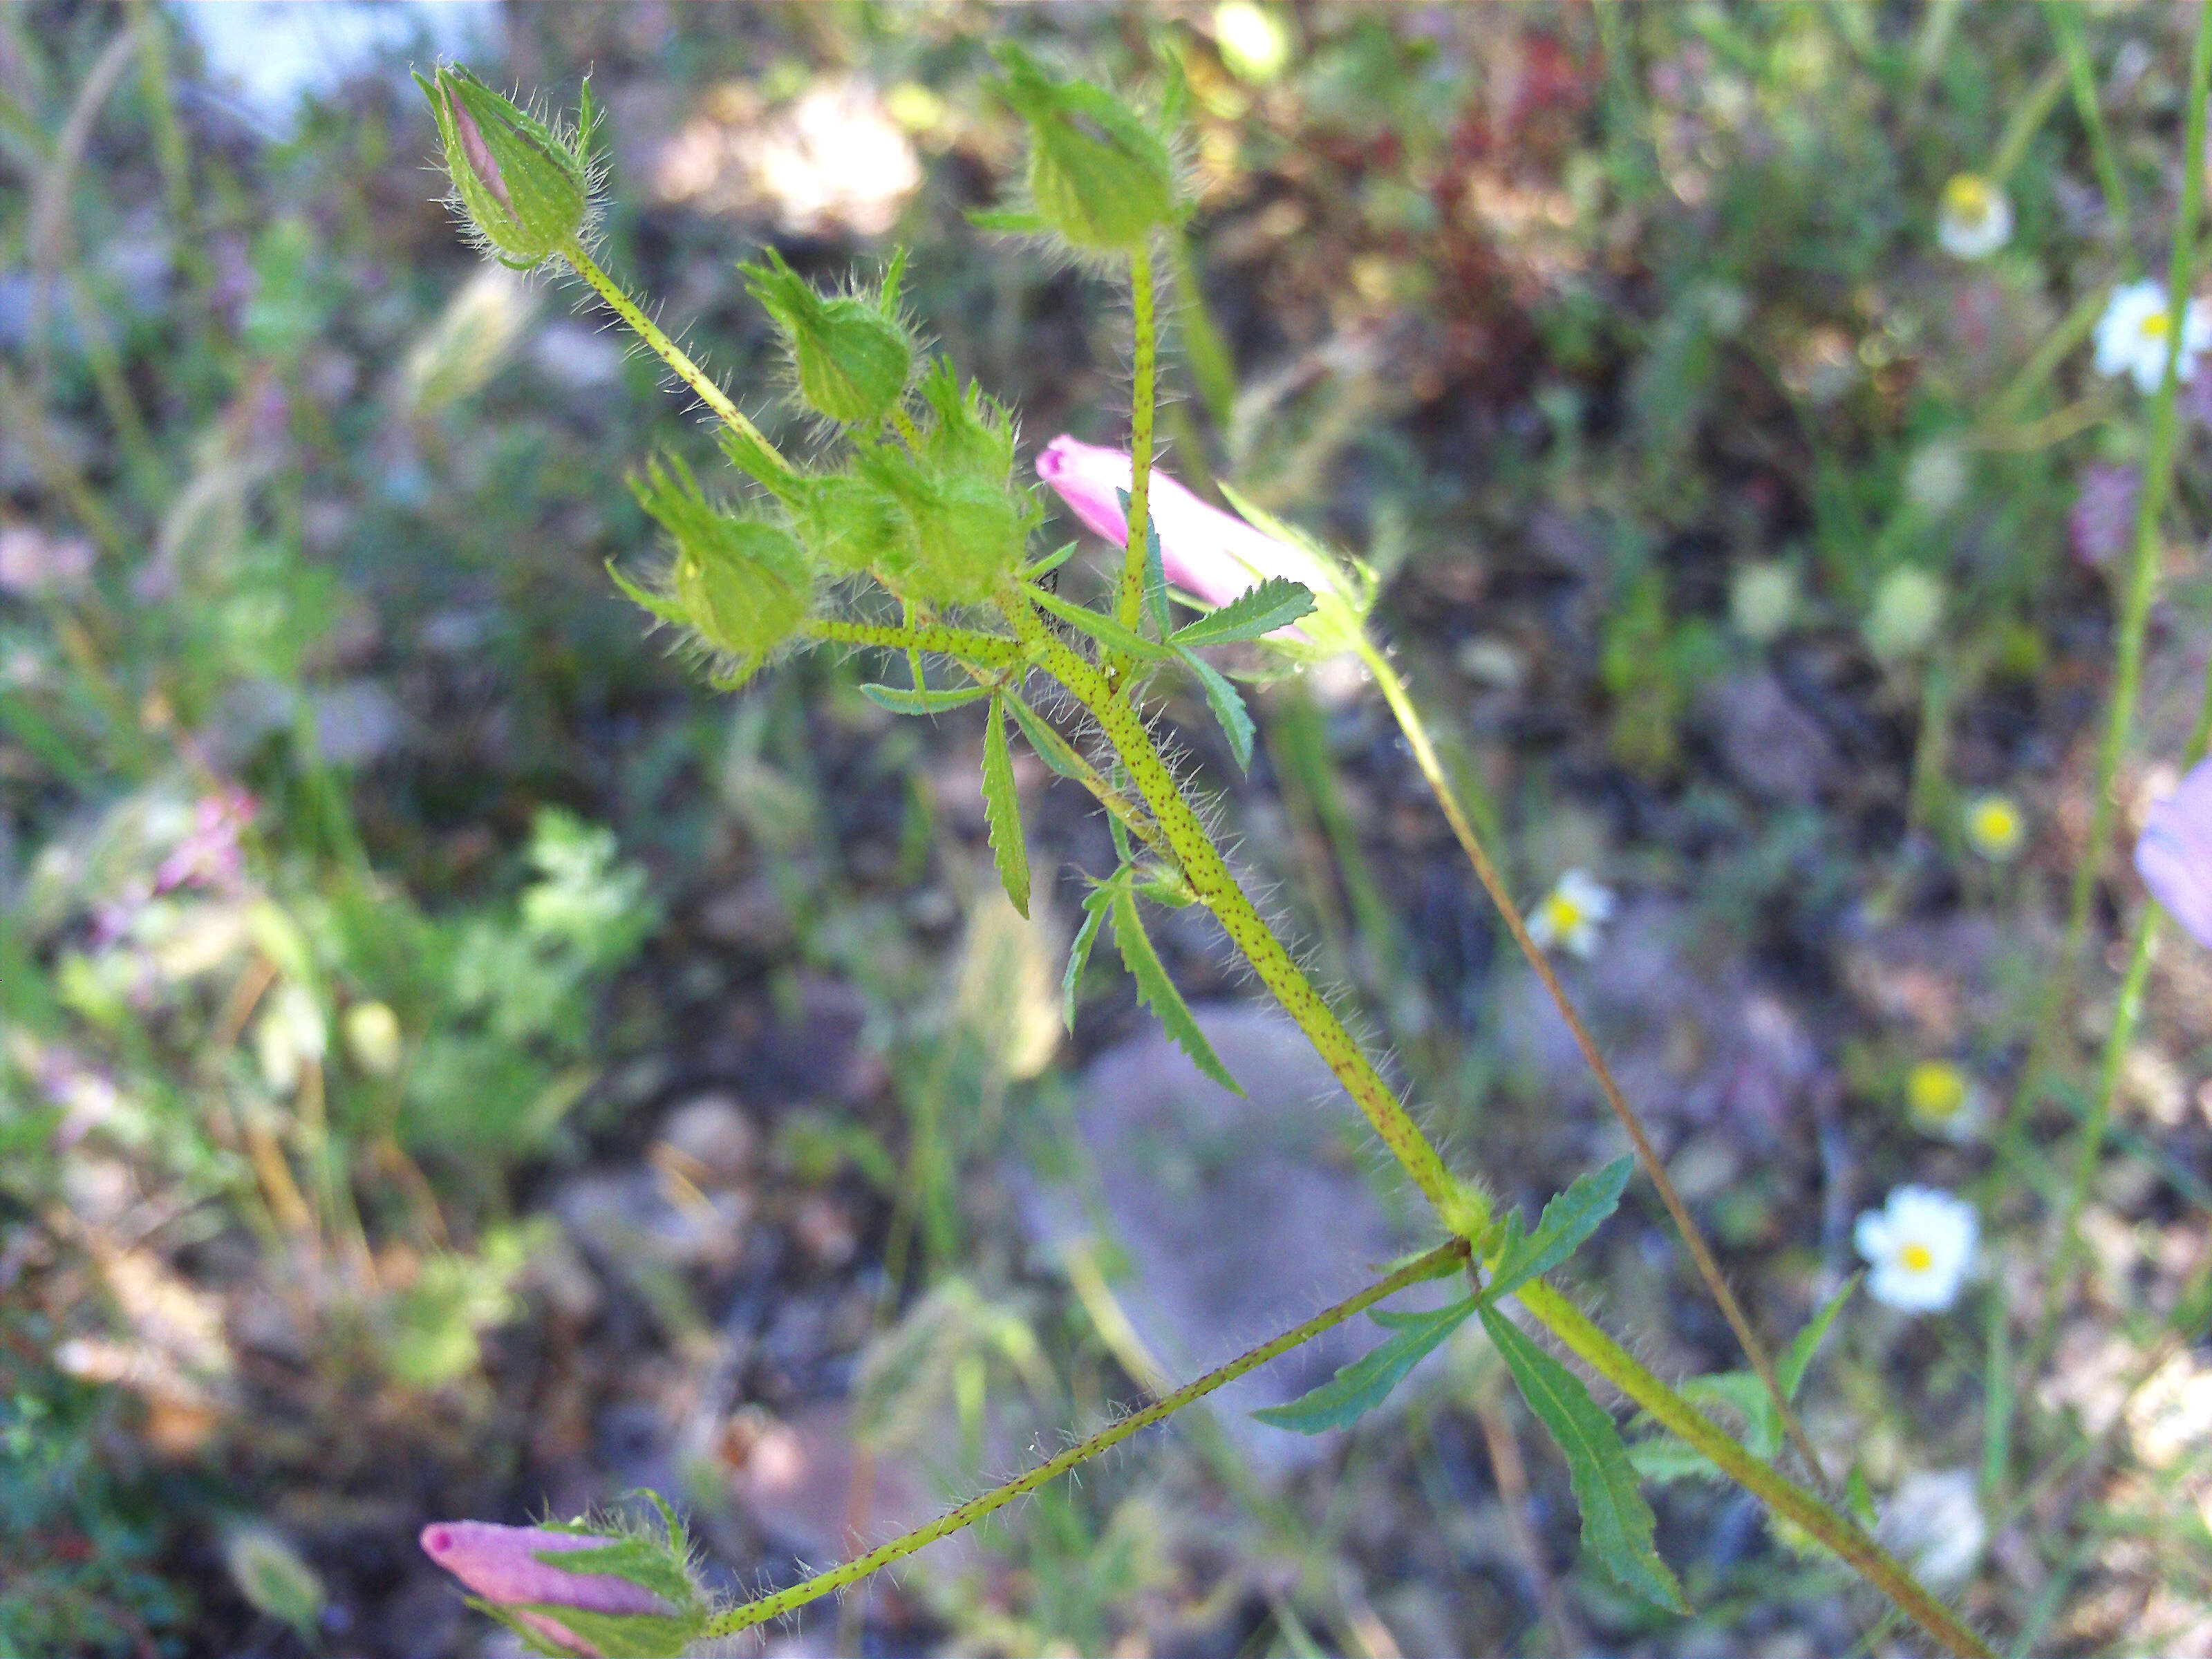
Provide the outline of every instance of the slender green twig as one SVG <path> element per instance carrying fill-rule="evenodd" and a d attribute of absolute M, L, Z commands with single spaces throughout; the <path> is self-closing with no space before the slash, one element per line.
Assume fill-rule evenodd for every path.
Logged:
<path fill-rule="evenodd" d="M 706 405 L 730 428 L 753 441 L 780 465 L 790 471 L 789 463 L 719 386 L 627 294 L 586 252 L 580 242 L 572 241 L 561 256 L 638 337 L 673 370 Z"/>
<path fill-rule="evenodd" d="M 2094 70 L 2082 34 L 2080 18 L 2075 6 L 2065 0 L 2046 0 L 2045 10 L 2064 58 L 2076 110 L 2089 138 L 2094 162 L 2106 200 L 2114 243 L 2120 249 L 2124 264 L 2132 271 L 2136 264 L 2130 240 L 2130 214 L 2126 189 L 2099 101 Z"/>
<path fill-rule="evenodd" d="M 872 1573 L 967 1527 L 1256 1368 L 1293 1349 L 1407 1286 L 1431 1277 L 1468 1252 L 1465 1241 L 1455 1239 L 1439 1246 L 1391 1275 L 1303 1323 L 1133 1413 L 1013 1480 L 894 1540 L 800 1583 L 738 1607 L 711 1621 L 701 1634 L 706 1638 L 726 1636 L 781 1616 Z"/>
<path fill-rule="evenodd" d="M 2183 190 L 2166 287 L 2171 352 L 2150 412 L 2150 436 L 2134 527 L 2133 556 L 2120 622 L 2112 695 L 2098 757 L 2088 834 L 2071 878 L 2064 944 L 2039 1001 L 2027 1060 L 1997 1135 L 2001 1152 L 2015 1153 L 2026 1113 L 2041 1086 L 2060 1007 L 2082 948 L 2096 878 L 2107 854 L 2116 807 L 2113 782 L 2132 727 L 2140 685 L 2149 613 L 2157 585 L 2160 519 L 2172 487 L 2179 421 L 2177 398 L 2183 338 L 2194 264 L 2203 187 L 2208 82 L 2212 82 L 2212 9 L 2202 9 L 2192 49 L 2183 156 Z"/>
<path fill-rule="evenodd" d="M 1013 638 L 933 623 L 919 623 L 905 626 L 814 617 L 800 624 L 800 631 L 809 637 L 829 642 L 874 647 L 900 652 L 913 648 L 951 656 L 986 666 L 1013 666 L 1024 659 L 1021 644 Z"/>
<path fill-rule="evenodd" d="M 1629 1136 L 1639 1165 L 1656 1187 L 1705 1285 L 1717 1302 L 1767 1393 L 1805 1469 L 1818 1487 L 1826 1486 L 1826 1471 L 1779 1383 L 1770 1353 L 1752 1327 L 1644 1127 L 1545 954 L 1530 936 L 1523 918 L 1457 800 L 1417 708 L 1392 663 L 1374 644 L 1362 640 L 1361 656 L 1382 691 L 1417 763 L 1486 893 L 1563 1018 L 1616 1120 Z"/>

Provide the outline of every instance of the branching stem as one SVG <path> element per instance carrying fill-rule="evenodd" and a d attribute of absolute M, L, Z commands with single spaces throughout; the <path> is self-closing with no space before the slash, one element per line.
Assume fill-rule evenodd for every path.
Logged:
<path fill-rule="evenodd" d="M 1124 562 L 1116 600 L 1116 619 L 1133 633 L 1140 628 L 1146 572 L 1150 481 L 1154 441 L 1158 337 L 1152 255 L 1148 245 L 1132 256 L 1131 273 L 1134 337 L 1131 444 L 1132 468 Z M 1116 663 L 1112 677 L 1118 685 L 1127 667 Z"/>
<path fill-rule="evenodd" d="M 816 1577 L 732 1610 L 712 1621 L 701 1634 L 706 1638 L 726 1636 L 783 1615 L 872 1573 L 967 1527 L 1226 1384 L 1308 1341 L 1408 1285 L 1431 1277 L 1468 1252 L 1464 1241 L 1455 1239 L 1439 1246 L 1373 1285 L 1139 1410 L 1015 1479 L 951 1510 L 939 1518 Z"/>

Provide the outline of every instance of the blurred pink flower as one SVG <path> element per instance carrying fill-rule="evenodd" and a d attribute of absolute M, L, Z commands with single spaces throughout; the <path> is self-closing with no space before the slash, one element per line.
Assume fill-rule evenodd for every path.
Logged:
<path fill-rule="evenodd" d="M 242 833 L 257 814 L 257 802 L 245 792 L 228 786 L 217 793 L 202 797 L 195 807 L 193 826 L 156 869 L 154 892 L 163 893 L 185 884 L 230 888 L 237 884 L 243 874 Z"/>
<path fill-rule="evenodd" d="M 2135 864 L 2148 890 L 2181 927 L 2201 943 L 2212 947 L 2212 758 L 2194 765 L 2174 793 L 2152 806 L 2135 851 Z"/>
<path fill-rule="evenodd" d="M 1179 482 L 1155 468 L 1151 474 L 1149 514 L 1159 536 L 1163 562 L 1169 582 L 1216 606 L 1226 605 L 1266 578 L 1281 576 L 1302 583 L 1320 596 L 1333 588 L 1331 575 L 1307 551 L 1265 534 L 1238 519 L 1209 506 Z M 1087 528 L 1117 546 L 1126 545 L 1128 526 L 1117 494 L 1131 489 L 1133 465 L 1128 453 L 1086 444 L 1064 434 L 1052 440 L 1036 459 L 1036 471 Z M 1296 637 L 1300 630 L 1287 628 L 1282 633 Z"/>
<path fill-rule="evenodd" d="M 12 524 L 0 526 L 0 591 L 28 595 L 53 591 L 74 591 L 82 586 L 95 562 L 93 545 L 82 538 L 50 536 L 33 526 Z"/>
<path fill-rule="evenodd" d="M 611 1615 L 667 1615 L 676 1611 L 661 1597 L 628 1579 L 606 1574 L 571 1572 L 537 1560 L 538 1553 L 605 1547 L 611 1540 L 605 1537 L 471 1521 L 434 1522 L 420 1534 L 421 1547 L 431 1559 L 484 1601 L 514 1610 L 518 1618 L 556 1643 L 585 1655 L 597 1655 L 598 1650 L 549 1615 L 520 1610 L 526 1604 L 550 1604 Z"/>
<path fill-rule="evenodd" d="M 2133 532 L 2141 480 L 2139 470 L 2132 465 L 2092 465 L 2084 468 L 2079 477 L 2077 499 L 2066 516 L 2069 542 L 2074 556 L 2085 565 L 2100 568 L 2126 548 Z"/>

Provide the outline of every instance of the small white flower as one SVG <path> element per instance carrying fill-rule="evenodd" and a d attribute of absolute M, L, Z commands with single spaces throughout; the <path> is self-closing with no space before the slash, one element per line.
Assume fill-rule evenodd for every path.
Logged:
<path fill-rule="evenodd" d="M 1872 1266 L 1868 1291 L 1877 1301 L 1911 1312 L 1936 1311 L 1948 1307 L 1955 1299 L 1975 1252 L 1978 1227 L 1973 1206 L 1942 1190 L 1907 1184 L 1892 1190 L 1883 1210 L 1863 1212 L 1857 1219 L 1854 1237 L 1859 1252 Z"/>
<path fill-rule="evenodd" d="M 1589 959 L 1596 949 L 1601 925 L 1611 917 L 1616 903 L 1614 893 L 1580 869 L 1571 869 L 1564 873 L 1550 893 L 1537 905 L 1528 921 L 1529 935 L 1540 948 L 1550 949 L 1555 945 L 1581 958 Z"/>
<path fill-rule="evenodd" d="M 2173 345 L 2166 287 L 2157 281 L 2143 280 L 2116 289 L 2095 331 L 2094 368 L 2106 376 L 2131 375 L 2140 391 L 2148 395 L 2158 391 Z M 2177 374 L 2181 382 L 2191 380 L 2197 356 L 2212 345 L 2212 313 L 2202 301 L 2192 299 L 2186 307 Z"/>
<path fill-rule="evenodd" d="M 1978 1564 L 1989 1537 L 1987 1523 L 1977 1498 L 1975 1476 L 1966 1469 L 1916 1472 L 1904 1476 L 1881 1511 L 1877 1536 L 1933 1588 L 1952 1590 L 1965 1582 Z"/>
<path fill-rule="evenodd" d="M 1961 260 L 1979 260 L 1996 252 L 2008 241 L 2014 226 L 2010 202 L 2002 186 L 1975 173 L 1955 174 L 1942 189 L 1937 222 L 1937 240 L 1943 251 Z"/>

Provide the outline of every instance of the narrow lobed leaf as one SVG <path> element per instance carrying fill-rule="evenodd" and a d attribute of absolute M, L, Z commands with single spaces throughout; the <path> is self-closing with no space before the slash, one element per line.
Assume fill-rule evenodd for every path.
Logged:
<path fill-rule="evenodd" d="M 1113 887 L 1109 884 L 1095 888 L 1083 901 L 1084 917 L 1073 942 L 1063 978 L 1063 1011 L 1065 1025 L 1073 1033 L 1079 996 L 1084 974 L 1113 896 Z"/>
<path fill-rule="evenodd" d="M 1014 909 L 1025 920 L 1030 916 L 1030 878 L 1022 827 L 1018 793 L 1006 733 L 1003 699 L 994 696 L 988 712 L 983 758 L 982 778 L 988 837 L 1000 878 Z"/>
<path fill-rule="evenodd" d="M 1856 1273 L 1796 1338 L 1776 1367 L 1777 1380 L 1785 1398 L 1794 1400 L 1824 1338 L 1864 1275 Z"/>
<path fill-rule="evenodd" d="M 1006 704 L 1038 757 L 1056 775 L 1082 783 L 1094 775 L 1073 747 L 1016 693 L 1005 694 Z"/>
<path fill-rule="evenodd" d="M 1243 697 L 1232 684 L 1192 651 L 1177 647 L 1176 653 L 1199 682 L 1212 712 L 1221 726 L 1241 770 L 1249 770 L 1256 729 Z"/>
<path fill-rule="evenodd" d="M 908 689 L 877 683 L 861 683 L 858 689 L 864 697 L 889 711 L 907 715 L 930 715 L 969 704 L 994 694 L 989 686 L 968 686 L 945 690 Z"/>
<path fill-rule="evenodd" d="M 1626 1155 L 1600 1170 L 1586 1172 L 1547 1203 L 1534 1233 L 1520 1238 L 1517 1217 L 1509 1218 L 1506 1241 L 1487 1289 L 1486 1299 L 1493 1304 L 1511 1293 L 1521 1285 L 1562 1264 L 1616 1208 L 1634 1167 L 1632 1158 Z"/>
<path fill-rule="evenodd" d="M 1348 1425 L 1382 1402 L 1418 1362 L 1454 1332 L 1477 1308 L 1477 1299 L 1469 1297 L 1437 1310 L 1405 1313 L 1373 1312 L 1370 1316 L 1396 1334 L 1360 1359 L 1339 1370 L 1332 1379 L 1285 1405 L 1257 1410 L 1251 1415 L 1269 1425 L 1311 1435 Z"/>
<path fill-rule="evenodd" d="M 1266 580 L 1237 599 L 1176 631 L 1170 638 L 1176 645 L 1188 647 L 1219 644 L 1257 638 L 1298 620 L 1314 609 L 1316 601 L 1310 589 L 1286 578 L 1274 577 Z"/>
<path fill-rule="evenodd" d="M 1478 1316 L 1531 1411 L 1542 1421 L 1568 1461 L 1571 1485 L 1582 1515 L 1583 1541 L 1609 1573 L 1626 1589 L 1674 1613 L 1688 1613 L 1678 1581 L 1652 1545 L 1656 1520 L 1640 1491 L 1637 1474 L 1610 1415 L 1597 1405 L 1580 1380 L 1493 1309 L 1481 1305 Z"/>
<path fill-rule="evenodd" d="M 1127 886 L 1116 887 L 1111 906 L 1111 919 L 1115 942 L 1123 961 L 1136 982 L 1139 1003 L 1152 1008 L 1165 1031 L 1202 1073 L 1241 1097 L 1245 1093 L 1212 1048 L 1161 963 L 1142 927 L 1136 896 Z"/>

